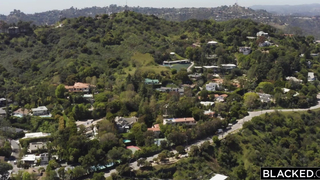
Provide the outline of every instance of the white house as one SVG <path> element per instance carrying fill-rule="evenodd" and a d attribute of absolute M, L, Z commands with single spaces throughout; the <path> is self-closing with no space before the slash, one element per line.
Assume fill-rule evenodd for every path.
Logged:
<path fill-rule="evenodd" d="M 268 35 L 269 34 L 262 31 L 260 31 L 256 34 L 258 38 L 259 37 L 264 36 L 267 37 Z"/>
<path fill-rule="evenodd" d="M 206 106 L 210 106 L 214 105 L 214 102 L 208 101 L 201 101 L 200 104 Z"/>
<path fill-rule="evenodd" d="M 231 70 L 237 67 L 237 65 L 233 64 L 221 64 L 221 66 L 222 68 L 227 70 Z"/>
<path fill-rule="evenodd" d="M 309 82 L 312 81 L 316 80 L 316 78 L 313 72 L 308 72 L 308 80 Z"/>
<path fill-rule="evenodd" d="M 215 41 L 210 41 L 206 44 L 213 45 L 217 45 L 219 43 Z"/>
<path fill-rule="evenodd" d="M 218 174 L 215 175 L 215 176 L 210 179 L 211 180 L 225 180 L 229 177 L 224 175 Z"/>
<path fill-rule="evenodd" d="M 220 87 L 221 86 L 217 83 L 216 83 L 210 82 L 212 83 L 206 84 L 206 90 L 209 91 L 217 91 Z"/>
<path fill-rule="evenodd" d="M 48 114 L 48 110 L 45 106 L 41 106 L 37 108 L 33 108 L 31 109 L 33 116 L 37 116 L 44 115 Z"/>
<path fill-rule="evenodd" d="M 34 154 L 30 154 L 23 156 L 21 160 L 23 163 L 32 164 L 36 164 L 38 160 L 41 160 L 41 163 L 39 164 L 43 165 L 48 164 L 49 160 L 49 156 L 48 153 L 42 153 L 44 154 L 39 154 L 41 155 L 37 156 Z"/>
<path fill-rule="evenodd" d="M 303 81 L 299 79 L 298 79 L 295 77 L 294 77 L 288 76 L 290 77 L 286 77 L 286 79 L 287 81 L 291 81 L 299 83 L 302 83 Z"/>
<path fill-rule="evenodd" d="M 37 138 L 50 136 L 52 134 L 48 133 L 37 132 L 35 133 L 26 133 L 24 138 L 22 139 L 27 138 Z"/>

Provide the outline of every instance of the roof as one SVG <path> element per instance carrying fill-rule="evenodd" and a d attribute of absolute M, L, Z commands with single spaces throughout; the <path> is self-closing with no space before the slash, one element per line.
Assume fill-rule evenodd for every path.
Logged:
<path fill-rule="evenodd" d="M 208 110 L 206 111 L 204 111 L 204 115 L 214 115 L 216 113 L 214 111 Z"/>
<path fill-rule="evenodd" d="M 93 95 L 91 94 L 84 94 L 83 97 L 86 98 L 93 98 Z"/>
<path fill-rule="evenodd" d="M 152 79 L 146 78 L 145 81 L 145 83 L 159 83 L 159 80 L 157 79 Z"/>
<path fill-rule="evenodd" d="M 6 101 L 6 99 L 4 98 L 0 98 L 0 101 Z"/>
<path fill-rule="evenodd" d="M 214 102 L 208 101 L 202 101 L 199 103 L 205 106 L 209 106 L 210 104 L 210 106 L 214 104 Z"/>
<path fill-rule="evenodd" d="M 221 64 L 222 67 L 236 67 L 238 65 L 232 64 Z"/>
<path fill-rule="evenodd" d="M 210 179 L 211 180 L 224 180 L 228 178 L 227 176 L 219 174 L 216 174 L 215 176 Z"/>
<path fill-rule="evenodd" d="M 20 160 L 25 161 L 35 161 L 36 159 L 36 155 L 34 154 L 30 154 L 23 156 L 24 157 Z"/>
<path fill-rule="evenodd" d="M 29 110 L 25 108 L 23 111 L 23 108 L 19 108 L 18 110 L 14 111 L 14 114 L 18 114 L 27 115 L 29 114 Z"/>
<path fill-rule="evenodd" d="M 86 83 L 77 82 L 72 86 L 65 86 L 66 89 L 75 88 L 89 88 L 90 84 Z"/>
<path fill-rule="evenodd" d="M 151 127 L 153 128 L 149 128 L 146 130 L 155 132 L 157 131 L 160 131 L 160 125 L 158 124 L 156 124 Z"/>
<path fill-rule="evenodd" d="M 225 98 L 229 96 L 227 94 L 223 94 L 219 95 L 220 94 L 216 94 L 214 95 L 216 99 L 218 97 L 222 97 Z"/>
<path fill-rule="evenodd" d="M 49 133 L 37 132 L 35 133 L 26 133 L 24 138 L 22 139 L 27 138 L 33 138 L 46 137 L 52 135 Z"/>
<path fill-rule="evenodd" d="M 30 143 L 29 144 L 29 148 L 28 149 L 32 151 L 40 149 L 46 148 L 46 143 L 44 142 L 32 142 Z"/>
<path fill-rule="evenodd" d="M 5 115 L 6 113 L 5 109 L 4 108 L 0 108 L 0 115 Z"/>
<path fill-rule="evenodd" d="M 164 120 L 169 121 L 167 120 L 178 123 L 181 122 L 187 122 L 185 121 L 191 122 L 195 122 L 195 119 L 192 117 L 189 117 L 185 118 L 178 118 L 166 119 Z"/>
<path fill-rule="evenodd" d="M 118 125 L 127 126 L 132 124 L 138 121 L 138 118 L 136 117 L 128 117 L 130 118 L 121 117 L 117 116 L 115 119 L 115 121 Z"/>
<path fill-rule="evenodd" d="M 215 69 L 216 67 L 216 69 L 220 67 L 218 66 L 203 66 L 203 68 L 210 69 Z"/>
<path fill-rule="evenodd" d="M 16 133 L 23 132 L 23 129 L 16 128 L 12 127 L 1 127 L 0 129 L 3 130 L 8 131 L 12 133 Z"/>
<path fill-rule="evenodd" d="M 218 44 L 218 42 L 214 41 L 209 41 L 208 44 Z"/>
<path fill-rule="evenodd" d="M 35 111 L 47 111 L 48 110 L 47 107 L 43 106 L 42 106 L 39 107 L 30 109 L 34 112 Z"/>

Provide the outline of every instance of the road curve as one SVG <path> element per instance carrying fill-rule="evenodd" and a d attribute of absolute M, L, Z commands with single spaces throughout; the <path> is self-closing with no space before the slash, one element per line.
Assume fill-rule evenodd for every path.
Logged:
<path fill-rule="evenodd" d="M 191 72 L 191 68 L 194 66 L 194 62 L 191 62 L 191 65 L 187 68 L 187 72 Z"/>
<path fill-rule="evenodd" d="M 237 123 L 232 126 L 229 130 L 220 135 L 219 134 L 219 139 L 223 139 L 224 138 L 229 134 L 241 129 L 244 123 L 249 121 L 254 117 L 259 116 L 263 114 L 275 112 L 276 110 L 265 110 L 261 111 L 247 112 L 250 114 L 249 115 L 241 119 L 237 120 Z M 317 95 L 318 103 L 318 104 L 309 108 L 303 109 L 282 109 L 276 111 L 282 112 L 299 111 L 306 111 L 310 110 L 319 109 L 320 107 L 320 94 Z M 199 146 L 205 142 L 205 141 L 209 141 L 212 142 L 212 138 L 208 137 L 208 138 L 201 140 L 197 141 L 194 143 L 187 146 L 186 147 L 187 152 L 193 144 Z M 135 170 L 139 169 L 139 167 L 137 165 L 137 161 L 130 163 L 130 166 Z M 117 171 L 114 169 L 107 173 L 105 173 L 105 177 L 108 177 L 112 175 L 110 174 Z M 156 155 L 147 158 L 147 161 L 151 161 L 155 158 L 157 158 L 158 154 L 154 154 Z M 173 150 L 171 152 L 177 153 L 177 151 Z"/>

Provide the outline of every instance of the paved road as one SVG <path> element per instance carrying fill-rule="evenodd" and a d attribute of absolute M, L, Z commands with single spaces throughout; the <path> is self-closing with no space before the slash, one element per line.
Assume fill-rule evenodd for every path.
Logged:
<path fill-rule="evenodd" d="M 263 114 L 275 112 L 277 110 L 262 110 L 264 111 L 259 111 L 249 112 L 249 115 L 243 118 L 238 120 L 236 124 L 235 124 L 227 131 L 220 135 L 219 134 L 219 139 L 223 139 L 224 138 L 229 134 L 241 129 L 244 123 L 249 121 L 254 117 L 259 116 Z M 317 95 L 318 100 L 318 104 L 312 107 L 304 109 L 283 109 L 277 111 L 281 112 L 300 111 L 305 111 L 309 110 L 318 109 L 320 108 L 320 94 Z M 196 145 L 199 146 L 206 141 L 208 141 L 212 142 L 212 140 L 209 136 L 208 138 L 201 140 L 198 141 L 190 145 L 186 146 L 186 150 L 188 151 L 192 145 Z M 129 165 L 135 170 L 139 169 L 139 167 L 137 165 L 137 160 Z M 107 177 L 111 176 L 111 173 L 116 172 L 115 168 L 108 173 L 105 173 L 105 177 Z M 155 155 L 147 158 L 147 161 L 151 161 L 159 155 L 157 154 Z M 172 152 L 177 153 L 174 149 Z"/>
<path fill-rule="evenodd" d="M 191 68 L 194 66 L 194 62 L 191 62 L 191 65 L 187 68 L 187 72 L 191 72 Z"/>

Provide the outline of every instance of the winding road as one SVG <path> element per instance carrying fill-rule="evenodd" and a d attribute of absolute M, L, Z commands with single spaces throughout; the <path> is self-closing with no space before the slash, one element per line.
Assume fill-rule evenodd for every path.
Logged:
<path fill-rule="evenodd" d="M 237 131 L 243 127 L 244 122 L 248 122 L 249 121 L 254 117 L 259 116 L 263 114 L 275 112 L 276 110 L 262 110 L 264 111 L 259 111 L 249 112 L 249 115 L 241 119 L 237 120 L 237 123 L 232 126 L 231 129 L 228 130 L 223 133 L 224 134 L 219 135 L 219 139 L 222 139 L 226 137 L 227 135 Z M 309 108 L 303 109 L 281 109 L 277 110 L 277 111 L 282 112 L 302 111 L 306 111 L 310 110 L 319 109 L 320 107 L 320 94 L 317 95 L 318 103 L 318 104 Z M 192 145 L 196 145 L 199 146 L 206 141 L 208 141 L 212 142 L 212 138 L 210 137 L 207 138 L 202 140 L 200 140 L 185 147 L 188 152 L 189 150 Z M 133 170 L 135 170 L 139 169 L 138 164 L 137 166 L 137 161 L 130 163 L 130 167 L 131 166 Z M 105 177 L 107 177 L 111 176 L 111 173 L 116 172 L 115 168 L 110 171 L 111 172 L 105 173 Z M 146 157 L 147 161 L 151 161 L 155 158 L 157 158 L 158 154 L 154 154 L 156 155 L 147 158 Z M 177 153 L 177 151 L 173 150 L 171 152 Z"/>

